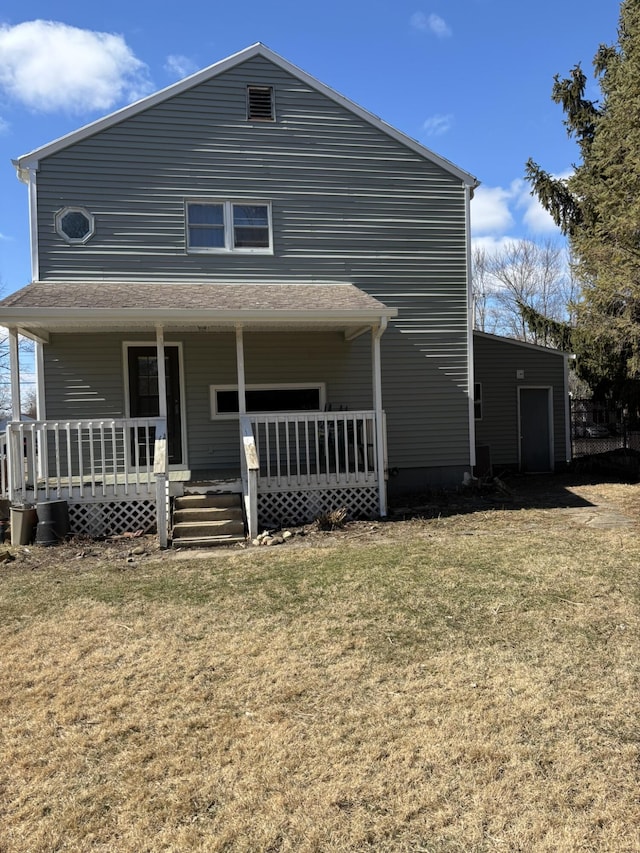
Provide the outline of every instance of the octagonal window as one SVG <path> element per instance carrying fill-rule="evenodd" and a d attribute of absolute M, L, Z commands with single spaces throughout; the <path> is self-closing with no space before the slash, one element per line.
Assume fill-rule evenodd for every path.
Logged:
<path fill-rule="evenodd" d="M 95 223 L 93 215 L 89 213 L 86 209 L 79 207 L 65 207 L 56 213 L 55 220 L 56 231 L 69 243 L 78 244 L 86 243 L 93 235 L 95 231 Z"/>

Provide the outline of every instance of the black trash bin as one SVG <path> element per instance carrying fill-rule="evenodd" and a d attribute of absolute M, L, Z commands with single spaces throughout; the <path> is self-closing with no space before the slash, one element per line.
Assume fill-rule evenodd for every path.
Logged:
<path fill-rule="evenodd" d="M 48 546 L 64 541 L 69 532 L 69 514 L 67 500 L 38 502 L 36 509 L 38 521 L 36 531 L 36 544 Z"/>

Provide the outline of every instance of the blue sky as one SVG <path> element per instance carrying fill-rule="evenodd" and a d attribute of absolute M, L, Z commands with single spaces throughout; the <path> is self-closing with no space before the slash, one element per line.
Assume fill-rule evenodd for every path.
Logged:
<path fill-rule="evenodd" d="M 258 41 L 475 176 L 483 183 L 472 205 L 473 239 L 490 247 L 510 238 L 528 237 L 542 239 L 558 235 L 546 214 L 533 202 L 523 181 L 524 165 L 530 155 L 553 174 L 567 175 L 578 155 L 562 124 L 562 111 L 549 99 L 554 73 L 564 75 L 579 61 L 591 78 L 591 62 L 599 44 L 615 42 L 619 8 L 618 0 L 536 0 L 535 4 L 506 0 L 368 0 L 325 0 L 321 3 L 254 0 L 226 4 L 193 0 L 186 6 L 168 4 L 170 11 L 162 11 L 156 2 L 112 0 L 99 4 L 68 0 L 63 4 L 25 0 L 12 11 L 0 10 L 0 283 L 6 295 L 31 280 L 26 187 L 18 182 L 10 160 Z M 592 82 L 589 97 L 597 97 L 598 87 Z"/>

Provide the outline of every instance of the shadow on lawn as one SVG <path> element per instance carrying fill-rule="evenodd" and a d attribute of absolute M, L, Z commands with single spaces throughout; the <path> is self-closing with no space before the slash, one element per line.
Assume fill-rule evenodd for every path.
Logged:
<path fill-rule="evenodd" d="M 574 492 L 571 488 L 602 483 L 605 478 L 577 473 L 522 475 L 513 474 L 479 480 L 468 486 L 463 486 L 456 490 L 444 490 L 404 496 L 402 503 L 397 499 L 390 504 L 390 521 L 414 517 L 443 517 L 485 511 L 489 509 L 514 510 L 527 509 L 583 508 L 596 506 L 592 502 Z"/>
<path fill-rule="evenodd" d="M 415 517 L 432 517 L 458 515 L 498 508 L 504 510 L 570 508 L 589 508 L 598 505 L 575 492 L 581 487 L 626 483 L 638 483 L 640 479 L 640 452 L 627 449 L 618 449 L 573 460 L 570 469 L 562 473 L 534 475 L 500 472 L 495 476 L 480 479 L 454 490 L 417 494 L 402 498 L 402 502 L 390 500 L 390 520 Z"/>

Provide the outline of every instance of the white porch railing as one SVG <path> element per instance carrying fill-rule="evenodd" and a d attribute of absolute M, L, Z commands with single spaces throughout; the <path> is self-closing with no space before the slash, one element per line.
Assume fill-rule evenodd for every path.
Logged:
<path fill-rule="evenodd" d="M 342 486 L 374 485 L 377 481 L 378 467 L 375 420 L 375 413 L 370 411 L 267 414 L 247 415 L 251 423 L 258 455 L 258 489 L 319 488 Z"/>
<path fill-rule="evenodd" d="M 99 498 L 155 495 L 154 456 L 156 435 L 164 434 L 164 422 L 160 419 L 96 419 L 65 421 L 13 422 L 7 426 L 0 478 L 1 493 L 15 503 L 28 503 L 55 498 L 95 500 Z"/>

